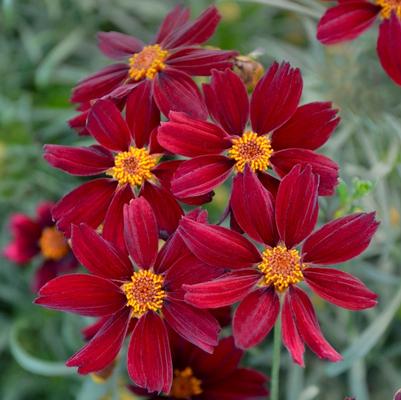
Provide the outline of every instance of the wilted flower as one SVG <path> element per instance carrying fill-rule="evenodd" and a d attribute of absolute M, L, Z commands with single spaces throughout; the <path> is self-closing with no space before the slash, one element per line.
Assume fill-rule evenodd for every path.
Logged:
<path fill-rule="evenodd" d="M 202 261 L 218 267 L 229 266 L 233 271 L 211 282 L 183 286 L 188 291 L 184 299 L 200 308 L 220 307 L 240 301 L 233 318 L 233 332 L 236 343 L 240 348 L 248 348 L 259 344 L 273 327 L 279 314 L 281 296 L 283 301 L 282 310 L 283 341 L 296 363 L 303 365 L 304 343 L 321 358 L 337 361 L 342 358 L 323 337 L 309 296 L 298 286 L 303 281 L 320 297 L 338 306 L 353 310 L 359 310 L 375 306 L 377 296 L 367 288 L 361 281 L 349 274 L 339 270 L 320 266 L 340 263 L 355 257 L 366 249 L 378 226 L 374 213 L 358 213 L 331 221 L 313 232 L 318 216 L 318 177 L 311 172 L 310 165 L 303 169 L 296 165 L 281 182 L 275 201 L 249 168 L 235 178 L 231 206 L 239 226 L 252 238 L 265 247 L 260 252 L 252 242 L 239 234 L 223 227 L 203 224 L 184 218 L 179 228 L 179 233 L 190 250 Z M 299 251 L 297 246 L 303 243 Z"/>
<path fill-rule="evenodd" d="M 219 325 L 215 318 L 206 311 L 197 309 L 183 302 L 184 293 L 182 287 L 184 283 L 195 283 L 212 279 L 222 273 L 195 258 L 174 234 L 158 252 L 158 230 L 155 216 L 148 202 L 143 198 L 133 200 L 124 207 L 124 238 L 130 258 L 110 241 L 104 239 L 90 227 L 84 224 L 72 227 L 72 248 L 77 258 L 88 270 L 91 274 L 71 274 L 54 279 L 41 288 L 36 303 L 49 308 L 71 312 L 82 315 L 102 318 L 92 332 L 98 331 L 84 347 L 67 361 L 67 365 L 78 367 L 78 372 L 84 374 L 102 370 L 115 360 L 129 330 L 133 328 L 128 350 L 127 366 L 129 375 L 137 385 L 152 391 L 170 392 L 173 376 L 171 356 L 166 324 L 187 340 L 208 352 L 212 352 L 217 343 Z"/>
<path fill-rule="evenodd" d="M 41 286 L 51 279 L 63 273 L 70 272 L 78 266 L 77 261 L 71 251 L 68 243 L 62 232 L 58 231 L 52 219 L 51 210 L 54 204 L 49 202 L 43 202 L 38 205 L 36 218 L 32 218 L 27 215 L 18 213 L 11 216 L 10 227 L 14 239 L 3 250 L 3 255 L 10 260 L 18 264 L 25 264 L 37 257 L 44 259 L 41 266 L 37 269 L 32 286 L 36 292 Z"/>
<path fill-rule="evenodd" d="M 379 58 L 383 68 L 392 79 L 399 85 L 401 85 L 401 0 L 377 0 L 373 3 L 366 0 L 352 1 L 342 0 L 338 0 L 338 5 L 328 9 L 321 19 L 318 26 L 317 37 L 322 43 L 328 45 L 342 42 L 352 40 L 356 38 L 373 25 L 377 18 L 381 19 L 377 44 L 377 50 Z"/>

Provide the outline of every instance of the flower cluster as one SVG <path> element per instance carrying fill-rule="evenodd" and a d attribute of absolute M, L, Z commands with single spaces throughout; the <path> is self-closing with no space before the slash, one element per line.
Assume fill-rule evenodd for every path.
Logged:
<path fill-rule="evenodd" d="M 321 358 L 339 362 L 341 356 L 323 337 L 308 291 L 340 307 L 358 311 L 375 306 L 378 297 L 354 276 L 326 265 L 340 264 L 361 254 L 368 246 L 378 226 L 374 213 L 355 213 L 318 226 L 319 196 L 333 196 L 338 182 L 339 165 L 319 151 L 332 135 L 341 120 L 330 102 L 318 101 L 300 105 L 303 87 L 301 72 L 286 62 L 274 62 L 251 88 L 235 71 L 237 52 L 201 47 L 214 33 L 221 16 L 213 5 L 192 22 L 187 8 L 176 7 L 165 18 L 154 40 L 147 46 L 139 39 L 115 32 L 103 32 L 98 35 L 100 51 L 117 62 L 79 82 L 71 97 L 80 113 L 69 122 L 74 129 L 94 140 L 92 145 L 83 147 L 47 144 L 43 156 L 51 166 L 87 180 L 58 201 L 50 213 L 50 205 L 40 205 L 37 221 L 18 214 L 11 219 L 15 239 L 5 250 L 6 257 L 23 264 L 39 252 L 44 257 L 36 305 L 98 319 L 84 331 L 88 343 L 66 362 L 81 374 L 103 371 L 113 364 L 128 338 L 127 371 L 133 382 L 132 391 L 149 399 L 261 399 L 267 396 L 266 376 L 254 370 L 237 367 L 244 350 L 260 344 L 281 317 L 282 339 L 296 364 L 304 365 L 305 344 Z M 401 6 L 397 0 L 382 0 L 375 5 L 364 1 L 341 1 L 321 21 L 318 36 L 325 44 L 356 37 L 380 14 L 383 20 L 378 49 L 385 69 L 394 80 L 401 82 L 393 67 L 400 65 L 399 44 L 391 48 L 389 39 L 400 26 Z M 219 224 L 210 224 L 206 211 L 199 207 L 213 199 L 214 190 L 225 182 L 231 188 L 226 210 Z M 232 321 L 233 336 L 219 340 L 221 325 L 227 324 L 227 309 L 238 302 Z M 79 263 L 88 271 L 54 277 Z M 210 77 L 200 90 L 192 76 Z M 220 225 L 229 217 L 230 228 Z"/>

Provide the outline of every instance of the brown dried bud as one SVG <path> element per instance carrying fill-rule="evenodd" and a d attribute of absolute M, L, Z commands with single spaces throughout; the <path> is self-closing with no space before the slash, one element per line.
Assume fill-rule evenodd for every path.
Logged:
<path fill-rule="evenodd" d="M 253 90 L 260 79 L 264 73 L 264 69 L 263 65 L 250 56 L 245 56 L 241 55 L 234 58 L 234 72 L 239 76 L 246 86 L 249 91 Z"/>

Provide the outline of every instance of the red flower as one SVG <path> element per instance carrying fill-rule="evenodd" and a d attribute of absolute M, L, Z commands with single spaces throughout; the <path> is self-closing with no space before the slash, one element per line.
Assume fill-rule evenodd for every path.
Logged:
<path fill-rule="evenodd" d="M 324 44 L 329 45 L 355 39 L 365 31 L 372 26 L 376 19 L 380 16 L 381 20 L 377 45 L 377 50 L 380 61 L 383 68 L 393 81 L 401 85 L 401 0 L 376 0 L 376 5 L 366 0 L 338 0 L 338 5 L 328 9 L 321 19 L 318 26 L 317 38 Z"/>
<path fill-rule="evenodd" d="M 174 231 L 183 212 L 176 200 L 169 190 L 171 177 L 182 161 L 173 161 L 159 162 L 164 150 L 155 142 L 152 132 L 154 127 L 147 125 L 135 112 L 133 116 L 128 106 L 125 121 L 117 107 L 109 100 L 98 100 L 88 115 L 87 129 L 99 144 L 87 147 L 76 147 L 57 145 L 46 145 L 44 158 L 53 166 L 74 175 L 85 176 L 105 174 L 111 178 L 99 178 L 85 183 L 63 197 L 53 209 L 53 216 L 56 220 L 58 228 L 69 237 L 71 233 L 71 224 L 85 223 L 95 228 L 104 222 L 103 233 L 106 240 L 117 240 L 119 247 L 124 248 L 122 209 L 135 195 L 144 196 L 153 207 L 162 233 L 167 236 Z M 199 199 L 183 199 L 190 203 L 203 202 L 211 198 L 208 195 Z"/>
<path fill-rule="evenodd" d="M 202 261 L 220 268 L 228 265 L 233 271 L 211 282 L 184 286 L 187 291 L 185 298 L 188 302 L 201 308 L 220 307 L 240 302 L 233 318 L 233 331 L 237 346 L 241 348 L 248 348 L 261 342 L 274 325 L 279 313 L 280 296 L 283 300 L 282 312 L 283 341 L 296 363 L 303 365 L 304 342 L 321 358 L 337 361 L 342 358 L 323 337 L 311 303 L 306 293 L 297 286 L 303 281 L 320 297 L 338 306 L 353 310 L 359 310 L 375 306 L 377 296 L 366 288 L 363 283 L 351 275 L 339 270 L 319 266 L 340 263 L 355 257 L 365 250 L 378 226 L 374 213 L 358 213 L 334 220 L 313 232 L 318 216 L 318 177 L 311 172 L 310 165 L 303 170 L 298 165 L 282 180 L 275 200 L 248 168 L 234 179 L 232 209 L 239 226 L 252 238 L 265 246 L 261 253 L 249 240 L 237 233 L 219 226 L 205 225 L 184 218 L 178 230 L 189 249 Z M 300 251 L 295 247 L 303 242 Z"/>
<path fill-rule="evenodd" d="M 189 21 L 189 9 L 177 6 L 165 18 L 154 41 L 149 45 L 145 46 L 141 40 L 118 32 L 99 32 L 98 37 L 100 50 L 107 56 L 116 60 L 123 60 L 123 62 L 108 66 L 80 82 L 73 92 L 71 99 L 74 103 L 83 103 L 105 97 L 124 101 L 129 94 L 128 102 L 143 103 L 141 108 L 146 108 L 146 114 L 155 113 L 159 110 L 167 116 L 170 110 L 184 111 L 196 117 L 204 117 L 206 112 L 199 90 L 190 75 L 203 76 L 209 76 L 212 68 L 224 69 L 232 65 L 231 59 L 238 53 L 231 51 L 225 51 L 201 48 L 200 45 L 207 41 L 213 34 L 220 20 L 220 16 L 215 6 L 208 7 L 195 21 Z"/>
<path fill-rule="evenodd" d="M 38 205 L 36 218 L 32 218 L 24 214 L 13 214 L 11 217 L 10 226 L 13 236 L 13 240 L 3 250 L 3 255 L 10 260 L 18 264 L 26 264 L 39 255 L 44 261 L 36 271 L 32 287 L 35 292 L 43 285 L 51 279 L 63 273 L 71 271 L 76 268 L 78 264 L 70 249 L 67 241 L 62 233 L 57 230 L 51 216 L 51 210 L 54 204 L 47 202 L 43 202 Z"/>
<path fill-rule="evenodd" d="M 332 195 L 337 182 L 338 168 L 336 163 L 324 156 L 313 152 L 327 141 L 339 122 L 336 115 L 337 111 L 332 109 L 330 103 L 314 103 L 298 106 L 302 91 L 302 78 L 299 70 L 291 68 L 287 62 L 280 65 L 274 63 L 257 85 L 250 101 L 245 86 L 238 76 L 229 70 L 223 72 L 213 71 L 211 83 L 203 86 L 205 97 L 209 112 L 215 123 L 197 120 L 180 113 L 170 113 L 170 121 L 161 125 L 158 132 L 158 142 L 170 152 L 192 158 L 185 162 L 177 169 L 172 184 L 172 192 L 179 197 L 197 196 L 206 194 L 226 180 L 233 171 L 242 173 L 246 165 L 257 174 L 265 186 L 271 191 L 277 184 L 276 179 L 264 172 L 271 167 L 281 177 L 285 176 L 295 164 L 310 164 L 314 172 L 320 175 L 320 195 Z"/>
<path fill-rule="evenodd" d="M 182 283 L 195 283 L 221 275 L 221 271 L 213 269 L 197 259 L 185 248 L 181 238 L 173 235 L 162 249 L 158 251 L 158 230 L 155 216 L 148 202 L 143 198 L 133 200 L 124 207 L 124 236 L 129 255 L 133 261 L 134 266 L 126 253 L 120 250 L 112 243 L 99 236 L 92 228 L 84 224 L 72 227 L 72 248 L 79 261 L 89 270 L 90 274 L 75 274 L 62 276 L 51 281 L 40 290 L 36 303 L 54 309 L 75 313 L 86 316 L 105 317 L 94 329 L 97 333 L 82 349 L 67 361 L 67 366 L 78 366 L 78 372 L 85 374 L 103 369 L 113 361 L 119 352 L 130 325 L 134 325 L 131 339 L 129 344 L 127 364 L 129 375 L 137 385 L 152 391 L 170 392 L 173 374 L 169 342 L 166 327 L 166 323 L 176 332 L 187 340 L 208 352 L 212 352 L 217 343 L 219 328 L 217 321 L 206 311 L 194 308 L 183 301 Z"/>
<path fill-rule="evenodd" d="M 175 335 L 171 335 L 171 342 L 174 373 L 173 383 L 171 391 L 164 396 L 155 394 L 151 395 L 135 387 L 131 387 L 132 391 L 151 400 L 167 399 L 172 400 L 184 399 L 209 400 L 256 400 L 265 398 L 269 395 L 266 386 L 267 377 L 255 370 L 237 367 L 244 352 L 235 347 L 233 337 L 222 339 L 212 355 L 206 353 Z"/>

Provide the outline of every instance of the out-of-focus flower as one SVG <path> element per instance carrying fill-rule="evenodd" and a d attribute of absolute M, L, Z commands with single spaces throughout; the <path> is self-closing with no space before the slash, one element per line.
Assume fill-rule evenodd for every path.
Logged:
<path fill-rule="evenodd" d="M 51 279 L 63 273 L 70 272 L 78 267 L 78 262 L 72 253 L 68 243 L 62 232 L 58 231 L 52 219 L 51 210 L 54 204 L 49 202 L 43 202 L 38 205 L 35 219 L 25 214 L 15 214 L 11 216 L 10 227 L 13 237 L 12 241 L 3 249 L 3 255 L 8 259 L 18 264 L 26 264 L 36 257 L 41 257 L 44 261 L 36 271 L 32 285 L 33 290 L 36 291 L 43 285 Z"/>
<path fill-rule="evenodd" d="M 234 71 L 241 79 L 244 83 L 248 90 L 249 91 L 253 91 L 259 81 L 262 77 L 264 73 L 264 69 L 263 65 L 256 60 L 250 56 L 245 56 L 241 55 L 234 58 Z"/>
<path fill-rule="evenodd" d="M 128 106 L 125 121 L 116 105 L 109 100 L 98 100 L 88 115 L 87 129 L 99 144 L 87 147 L 76 147 L 57 145 L 46 145 L 44 158 L 53 166 L 74 175 L 87 176 L 106 174 L 110 178 L 98 178 L 85 183 L 62 198 L 53 209 L 53 215 L 60 230 L 70 237 L 72 224 L 85 223 L 94 228 L 104 223 L 102 234 L 107 239 L 118 241 L 119 247 L 124 248 L 123 229 L 123 206 L 137 195 L 144 196 L 153 207 L 162 235 L 167 236 L 174 231 L 183 212 L 177 201 L 170 191 L 170 181 L 175 171 L 183 160 L 159 162 L 165 151 L 155 142 L 154 129 L 158 122 L 158 117 L 152 124 L 148 124 L 148 119 L 142 114 L 140 104 L 137 108 Z M 189 204 L 202 203 L 211 200 L 211 193 L 197 198 L 181 198 Z"/>
<path fill-rule="evenodd" d="M 334 220 L 314 231 L 318 216 L 318 193 L 319 177 L 311 172 L 311 166 L 295 166 L 287 176 L 282 180 L 275 200 L 248 167 L 234 179 L 232 202 L 232 209 L 238 224 L 247 235 L 264 246 L 263 251 L 259 251 L 252 242 L 239 234 L 223 227 L 203 224 L 184 218 L 178 230 L 189 249 L 201 260 L 217 267 L 230 266 L 232 271 L 211 282 L 183 286 L 187 291 L 185 298 L 189 303 L 201 308 L 221 307 L 240 301 L 233 318 L 233 332 L 237 346 L 245 349 L 259 344 L 273 327 L 279 314 L 281 297 L 283 301 L 282 310 L 283 341 L 296 363 L 303 365 L 304 343 L 320 357 L 337 362 L 342 358 L 323 337 L 310 298 L 297 284 L 305 281 L 312 291 L 322 298 L 338 306 L 353 310 L 360 310 L 375 306 L 377 297 L 361 281 L 349 274 L 339 270 L 320 266 L 341 263 L 357 256 L 367 248 L 378 226 L 374 213 L 358 213 Z M 299 251 L 296 247 L 303 242 Z"/>
<path fill-rule="evenodd" d="M 206 49 L 199 46 L 204 43 L 212 36 L 221 18 L 215 6 L 208 7 L 195 21 L 189 21 L 189 9 L 177 6 L 165 18 L 152 44 L 146 45 L 139 39 L 117 32 L 99 32 L 98 37 L 100 50 L 107 56 L 115 60 L 122 60 L 122 62 L 108 66 L 80 82 L 75 88 L 71 98 L 71 102 L 83 104 L 104 97 L 123 102 L 132 97 L 131 102 L 143 103 L 142 107 L 147 108 L 147 113 L 153 113 L 159 110 L 167 116 L 170 110 L 184 111 L 195 117 L 203 118 L 206 114 L 206 110 L 198 88 L 190 76 L 209 76 L 212 68 L 223 69 L 232 66 L 232 59 L 238 52 Z"/>
<path fill-rule="evenodd" d="M 352 40 L 356 38 L 373 25 L 377 18 L 381 19 L 377 44 L 377 52 L 382 66 L 392 80 L 401 86 L 401 0 L 377 0 L 373 2 L 366 0 L 338 0 L 337 5 L 328 9 L 321 19 L 318 26 L 317 37 L 323 44 L 329 45 Z"/>
<path fill-rule="evenodd" d="M 130 387 L 133 392 L 150 400 L 168 399 L 173 400 L 185 399 L 190 400 L 246 400 L 250 399 L 257 400 L 268 397 L 268 392 L 266 388 L 267 377 L 253 369 L 242 368 L 238 366 L 243 352 L 235 347 L 233 338 L 229 337 L 221 340 L 213 354 L 206 353 L 172 333 L 171 341 L 174 376 L 171 391 L 166 395 L 149 394 L 135 387 Z"/>
<path fill-rule="evenodd" d="M 183 301 L 184 293 L 181 285 L 206 281 L 221 275 L 222 269 L 212 268 L 199 260 L 186 250 L 181 238 L 173 235 L 159 251 L 157 222 L 151 207 L 144 198 L 133 199 L 124 209 L 124 238 L 130 258 L 111 242 L 98 235 L 95 230 L 84 224 L 72 227 L 72 248 L 77 258 L 91 274 L 71 274 L 54 279 L 42 287 L 35 302 L 45 307 L 83 315 L 103 318 L 99 324 L 95 336 L 78 352 L 67 361 L 67 365 L 78 367 L 78 372 L 84 374 L 103 370 L 116 358 L 129 331 L 133 328 L 128 350 L 127 366 L 129 375 L 136 384 L 152 392 L 170 392 L 173 376 L 171 356 L 166 324 L 184 338 L 207 352 L 212 352 L 217 343 L 217 339 L 220 328 L 218 322 L 209 312 L 192 307 Z"/>
<path fill-rule="evenodd" d="M 246 165 L 270 191 L 276 192 L 278 180 L 266 172 L 272 168 L 278 176 L 283 177 L 297 164 L 310 164 L 313 170 L 320 178 L 319 195 L 332 195 L 338 179 L 338 165 L 330 159 L 314 151 L 327 141 L 339 122 L 337 111 L 331 108 L 331 102 L 317 102 L 299 106 L 303 86 L 300 71 L 292 68 L 288 63 L 279 64 L 274 63 L 257 85 L 250 99 L 244 84 L 234 72 L 227 70 L 223 72 L 213 71 L 211 83 L 203 86 L 206 101 L 210 115 L 215 122 L 208 122 L 195 119 L 183 113 L 170 112 L 170 121 L 162 124 L 158 131 L 158 141 L 166 150 L 191 158 L 178 167 L 171 183 L 172 192 L 178 197 L 201 196 L 208 193 L 226 180 L 233 171 L 242 174 Z"/>

